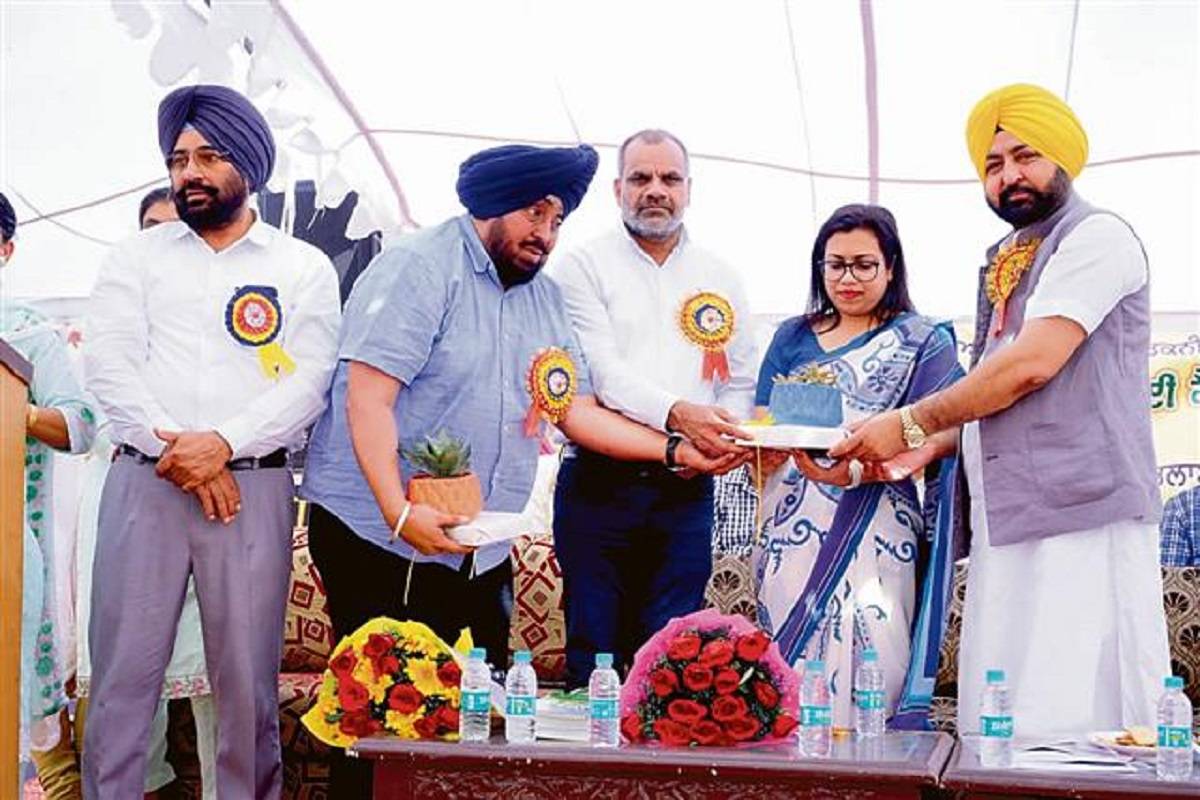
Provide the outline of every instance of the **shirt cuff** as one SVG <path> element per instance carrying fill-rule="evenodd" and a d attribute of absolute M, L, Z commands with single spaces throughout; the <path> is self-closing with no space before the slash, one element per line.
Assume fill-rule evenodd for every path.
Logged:
<path fill-rule="evenodd" d="M 231 449 L 230 460 L 242 457 L 244 449 L 253 442 L 253 431 L 250 425 L 244 421 L 234 418 L 223 423 L 215 428 L 215 432 L 223 438 Z"/>

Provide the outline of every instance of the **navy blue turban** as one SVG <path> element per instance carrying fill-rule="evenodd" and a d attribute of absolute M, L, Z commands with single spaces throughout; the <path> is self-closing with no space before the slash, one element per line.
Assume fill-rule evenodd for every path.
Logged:
<path fill-rule="evenodd" d="M 11 240 L 15 232 L 17 221 L 15 211 L 6 197 L 0 192 L 0 237 L 5 241 Z"/>
<path fill-rule="evenodd" d="M 164 158 L 171 153 L 185 125 L 191 125 L 214 147 L 224 151 L 248 185 L 250 192 L 256 192 L 265 185 L 271 174 L 275 158 L 275 144 L 268 123 L 248 99 L 232 89 L 215 85 L 196 85 L 175 89 L 163 99 L 158 110 L 158 139 Z"/>
<path fill-rule="evenodd" d="M 482 151 L 473 155 L 461 164 L 456 187 L 459 199 L 474 218 L 481 219 L 494 218 L 529 206 L 549 195 L 557 196 L 564 205 L 564 218 L 579 206 L 598 167 L 598 153 L 589 145 L 567 148 L 542 148 L 524 145 L 507 145 Z"/>

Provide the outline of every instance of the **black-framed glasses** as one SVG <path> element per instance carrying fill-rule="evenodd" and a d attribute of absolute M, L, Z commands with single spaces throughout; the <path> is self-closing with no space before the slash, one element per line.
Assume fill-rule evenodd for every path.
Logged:
<path fill-rule="evenodd" d="M 228 154 L 216 148 L 210 147 L 200 147 L 193 151 L 175 151 L 166 157 L 165 163 L 170 173 L 175 174 L 182 173 L 187 167 L 189 161 L 194 160 L 199 170 L 210 171 L 219 164 L 229 160 Z"/>
<path fill-rule="evenodd" d="M 842 279 L 848 269 L 855 280 L 865 283 L 873 280 L 877 275 L 881 265 L 879 261 L 869 258 L 857 258 L 850 261 L 839 259 L 827 259 L 820 262 L 824 277 L 828 280 L 836 283 Z"/>

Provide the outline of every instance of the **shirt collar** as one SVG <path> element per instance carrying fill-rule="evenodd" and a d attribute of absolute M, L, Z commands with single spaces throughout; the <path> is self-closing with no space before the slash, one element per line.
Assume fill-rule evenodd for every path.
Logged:
<path fill-rule="evenodd" d="M 225 249 L 225 252 L 241 244 L 242 241 L 248 241 L 260 247 L 265 247 L 270 243 L 274 230 L 270 225 L 262 221 L 261 216 L 256 212 L 251 211 L 254 215 L 254 221 L 243 237 Z M 178 220 L 162 224 L 162 226 L 170 226 L 168 235 L 177 240 L 189 235 L 207 246 L 203 239 L 184 222 Z"/>
<path fill-rule="evenodd" d="M 686 225 L 681 226 L 679 239 L 661 266 L 639 245 L 623 222 L 619 225 L 620 234 L 637 257 L 658 268 L 665 268 L 681 255 L 689 243 L 689 237 Z"/>
<path fill-rule="evenodd" d="M 494 282 L 503 289 L 496 267 L 486 251 L 469 214 L 463 214 L 458 220 L 461 235 L 464 241 L 469 259 L 474 272 L 479 275 L 490 274 Z"/>

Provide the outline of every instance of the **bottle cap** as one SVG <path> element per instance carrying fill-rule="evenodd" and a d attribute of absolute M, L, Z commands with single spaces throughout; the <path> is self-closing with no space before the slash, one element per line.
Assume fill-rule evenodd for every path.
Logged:
<path fill-rule="evenodd" d="M 486 661 L 486 648 L 475 647 L 470 650 L 469 657 L 472 660 Z"/>
<path fill-rule="evenodd" d="M 824 672 L 824 664 L 823 660 L 817 659 L 811 659 L 806 662 L 806 671 L 817 672 Z"/>
<path fill-rule="evenodd" d="M 989 669 L 986 674 L 986 680 L 988 684 L 1003 683 L 1006 679 L 1004 670 L 994 669 Z"/>
<path fill-rule="evenodd" d="M 1168 689 L 1182 689 L 1184 685 L 1183 677 L 1177 676 L 1169 676 L 1164 679 L 1164 687 Z"/>
<path fill-rule="evenodd" d="M 520 650 L 515 652 L 514 657 L 514 664 L 527 664 L 531 663 L 531 652 L 527 650 Z"/>
<path fill-rule="evenodd" d="M 861 652 L 861 660 L 865 663 L 873 663 L 877 662 L 877 651 L 873 648 L 867 648 Z"/>
<path fill-rule="evenodd" d="M 606 669 L 612 668 L 613 662 L 613 655 L 610 653 L 597 653 L 595 656 L 595 668 Z"/>

